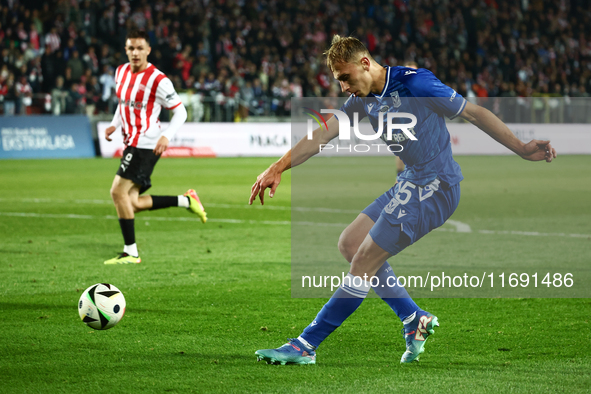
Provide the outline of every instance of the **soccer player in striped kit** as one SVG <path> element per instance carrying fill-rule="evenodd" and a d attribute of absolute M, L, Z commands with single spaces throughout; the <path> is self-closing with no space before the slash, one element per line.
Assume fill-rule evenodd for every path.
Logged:
<path fill-rule="evenodd" d="M 119 103 L 111 125 L 106 129 L 106 139 L 110 141 L 110 135 L 121 126 L 126 148 L 123 153 L 120 165 L 113 182 L 110 192 L 117 211 L 125 245 L 122 253 L 116 257 L 105 261 L 104 264 L 128 264 L 141 262 L 135 240 L 134 217 L 136 212 L 172 207 L 183 207 L 198 215 L 204 224 L 207 219 L 206 213 L 195 191 L 191 189 L 182 195 L 170 196 L 140 195 L 151 187 L 150 177 L 161 154 L 167 149 L 169 142 L 187 118 L 187 113 L 170 79 L 147 60 L 151 49 L 148 36 L 144 31 L 130 31 L 127 36 L 125 49 L 130 63 L 119 66 L 116 73 L 116 92 Z M 162 131 L 158 117 L 162 107 L 172 110 L 173 116 L 167 129 Z"/>

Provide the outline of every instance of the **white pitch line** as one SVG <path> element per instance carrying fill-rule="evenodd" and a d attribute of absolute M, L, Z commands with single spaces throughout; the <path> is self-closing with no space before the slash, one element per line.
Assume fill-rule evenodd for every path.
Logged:
<path fill-rule="evenodd" d="M 556 233 L 543 233 L 537 232 L 515 231 L 508 231 L 486 230 L 477 230 L 478 233 L 486 234 L 509 235 L 514 235 L 537 236 L 541 236 L 562 237 L 585 238 L 591 238 L 591 234 L 578 234 Z"/>
<path fill-rule="evenodd" d="M 454 226 L 456 228 L 456 232 L 463 232 L 468 233 L 472 232 L 471 228 L 468 224 L 454 220 L 447 220 L 446 223 L 447 223 Z"/>
<path fill-rule="evenodd" d="M 248 209 L 252 208 L 256 209 L 275 210 L 287 211 L 310 212 L 340 213 L 360 214 L 361 210 L 348 210 L 338 209 L 324 208 L 300 207 L 278 206 L 263 205 L 257 204 L 253 205 L 225 204 L 208 203 L 207 207 L 221 208 L 236 209 Z"/>
<path fill-rule="evenodd" d="M 210 218 L 207 222 L 221 223 L 244 224 L 287 225 L 333 227 L 346 228 L 349 223 L 294 222 L 288 221 L 245 220 L 239 219 L 221 219 Z M 111 215 L 98 216 L 90 215 L 68 214 L 49 214 L 18 212 L 0 212 L 0 216 L 17 217 L 48 218 L 82 219 L 87 220 L 111 220 L 118 219 L 117 216 Z M 591 238 L 591 234 L 544 233 L 538 232 L 514 231 L 484 230 L 476 230 L 475 232 L 482 234 L 510 235 L 557 237 L 586 238 Z M 200 222 L 200 219 L 189 217 L 163 217 L 139 216 L 135 219 L 146 221 L 167 221 Z M 456 229 L 446 228 L 438 228 L 434 231 L 453 232 L 462 232 L 466 233 L 466 231 L 461 231 L 457 228 L 466 228 L 455 224 Z M 464 223 L 458 222 L 461 226 Z"/>
<path fill-rule="evenodd" d="M 362 210 L 349 210 L 325 208 L 303 207 L 278 206 L 254 204 L 253 205 L 243 204 L 229 204 L 207 203 L 207 207 L 230 209 L 258 209 L 271 210 L 290 211 L 292 210 L 300 212 L 314 212 L 337 213 L 346 213 L 357 214 Z M 76 204 L 88 204 L 109 205 L 113 204 L 112 200 L 92 199 L 71 199 L 37 198 L 25 198 L 21 199 L 9 198 L 0 198 L 0 202 L 13 202 L 36 203 Z"/>
<path fill-rule="evenodd" d="M 118 217 L 113 215 L 96 216 L 90 215 L 66 214 L 48 214 L 34 213 L 12 212 L 0 212 L 0 216 L 24 217 L 45 218 L 56 218 L 75 219 L 98 220 L 96 219 L 105 220 L 103 219 L 110 220 L 118 219 Z M 291 221 L 265 221 L 251 220 L 229 219 L 208 219 L 208 222 L 230 223 L 237 224 L 241 224 L 245 223 L 252 224 L 289 225 L 291 225 Z M 153 221 L 175 221 L 194 222 L 192 221 L 200 222 L 200 219 L 187 217 L 161 217 L 141 216 L 137 216 L 136 220 Z"/>
<path fill-rule="evenodd" d="M 229 219 L 218 219 L 212 218 L 207 221 L 209 222 L 239 224 L 255 224 L 278 225 L 289 225 L 293 224 L 298 225 L 303 225 L 333 227 L 339 227 L 344 228 L 349 224 L 337 223 L 325 223 L 303 222 L 279 221 L 253 220 Z M 114 220 L 119 218 L 113 215 L 97 216 L 89 215 L 67 214 L 45 214 L 35 213 L 13 212 L 0 212 L 0 216 L 19 217 L 44 218 L 82 219 L 89 220 Z M 140 216 L 136 216 L 136 220 L 153 221 L 167 221 L 200 222 L 200 219 L 187 217 L 162 217 Z"/>
<path fill-rule="evenodd" d="M 112 200 L 92 199 L 72 199 L 38 198 L 24 198 L 20 199 L 14 198 L 0 198 L 0 202 L 13 202 L 36 203 L 56 203 L 79 204 L 113 204 Z"/>

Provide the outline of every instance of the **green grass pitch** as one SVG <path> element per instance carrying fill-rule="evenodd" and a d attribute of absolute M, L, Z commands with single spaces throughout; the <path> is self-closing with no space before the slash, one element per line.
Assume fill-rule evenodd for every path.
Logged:
<path fill-rule="evenodd" d="M 151 192 L 158 195 L 179 194 L 196 187 L 211 219 L 204 225 L 184 210 L 176 208 L 139 213 L 136 219 L 136 237 L 143 262 L 136 266 L 104 266 L 102 262 L 120 252 L 122 239 L 108 191 L 119 162 L 107 159 L 0 161 L 0 392 L 101 392 L 342 392 L 369 393 L 405 390 L 428 392 L 585 392 L 591 388 L 591 299 L 489 298 L 418 299 L 419 306 L 439 316 L 441 326 L 428 342 L 420 363 L 399 365 L 405 344 L 400 334 L 401 323 L 383 301 L 370 297 L 318 350 L 317 366 L 274 366 L 256 362 L 254 350 L 279 346 L 301 333 L 327 299 L 292 299 L 290 277 L 290 172 L 286 173 L 275 197 L 264 207 L 247 205 L 251 184 L 272 158 L 164 159 L 156 166 Z M 475 230 L 492 230 L 488 233 L 433 232 L 397 258 L 423 264 L 435 257 L 453 262 L 476 258 L 495 262 L 508 255 L 565 265 L 591 260 L 591 210 L 591 158 L 587 156 L 560 156 L 553 164 L 529 163 L 514 157 L 458 157 L 466 179 L 462 183 L 462 201 L 453 219 L 469 224 Z M 119 325 L 107 331 L 93 331 L 79 320 L 76 301 L 85 288 L 97 282 L 113 283 L 123 291 L 127 301 L 127 313 Z M 564 233 L 556 236 L 532 236 L 526 232 Z"/>

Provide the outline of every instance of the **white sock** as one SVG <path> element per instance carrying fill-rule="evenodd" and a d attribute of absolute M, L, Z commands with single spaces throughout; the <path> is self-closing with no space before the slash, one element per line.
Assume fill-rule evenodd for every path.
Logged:
<path fill-rule="evenodd" d="M 139 255 L 136 242 L 135 244 L 129 245 L 125 245 L 124 248 L 124 253 L 126 253 L 131 256 L 136 257 L 140 256 Z"/>
<path fill-rule="evenodd" d="M 300 335 L 297 339 L 306 347 L 309 349 L 307 350 L 315 350 L 315 347 L 308 342 L 303 338 Z"/>
<path fill-rule="evenodd" d="M 188 197 L 183 195 L 179 195 L 178 198 L 178 206 L 181 207 L 189 208 L 189 199 Z"/>
<path fill-rule="evenodd" d="M 409 316 L 405 319 L 404 318 L 403 324 L 407 324 L 413 321 L 416 316 L 416 312 L 415 312 Z"/>
<path fill-rule="evenodd" d="M 349 294 L 359 298 L 365 298 L 371 288 L 371 284 L 369 281 L 365 281 L 362 277 L 357 277 L 349 272 L 343 281 L 341 285 L 341 289 Z"/>

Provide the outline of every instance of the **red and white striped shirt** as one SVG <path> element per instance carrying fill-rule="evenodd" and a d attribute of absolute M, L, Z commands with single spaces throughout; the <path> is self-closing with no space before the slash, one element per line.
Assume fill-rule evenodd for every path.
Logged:
<path fill-rule="evenodd" d="M 53 52 L 57 51 L 60 48 L 61 42 L 60 36 L 53 32 L 51 32 L 46 35 L 45 40 L 46 46 L 49 46 Z"/>
<path fill-rule="evenodd" d="M 144 71 L 137 73 L 132 73 L 130 63 L 118 67 L 115 78 L 116 84 L 116 94 L 119 100 L 116 117 L 119 115 L 126 145 L 144 149 L 154 149 L 162 133 L 160 122 L 158 118 L 162 108 L 173 109 L 182 104 L 180 99 L 171 81 L 163 73 L 150 63 Z M 166 136 L 169 140 L 173 136 Z"/>

